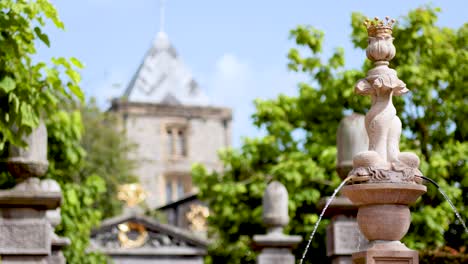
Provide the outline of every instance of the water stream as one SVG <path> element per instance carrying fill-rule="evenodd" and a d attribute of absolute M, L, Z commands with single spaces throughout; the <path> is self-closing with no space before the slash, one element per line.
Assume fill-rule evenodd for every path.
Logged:
<path fill-rule="evenodd" d="M 301 259 L 299 264 L 303 264 L 303 262 L 310 246 L 312 240 L 315 234 L 323 216 L 326 210 L 334 199 L 337 194 L 340 190 L 346 183 L 351 177 L 347 177 L 347 178 L 343 180 L 343 181 L 334 191 L 332 195 L 327 201 L 320 215 L 318 220 L 315 225 L 313 231 L 310 236 L 307 244 Z"/>
<path fill-rule="evenodd" d="M 449 198 L 447 195 L 440 187 L 435 181 L 427 177 L 421 176 L 420 177 L 427 181 L 431 182 L 438 190 L 444 197 L 447 201 L 456 215 L 459 221 L 460 221 L 464 228 L 466 233 L 468 233 L 468 228 L 458 211 L 451 200 Z"/>
<path fill-rule="evenodd" d="M 324 214 L 329 206 L 336 196 L 337 194 L 351 177 L 347 177 L 349 178 L 344 179 L 342 183 L 335 189 L 331 197 L 327 201 L 320 215 L 319 216 L 318 220 L 315 224 L 314 228 L 310 236 L 307 244 L 299 264 L 303 264 L 303 262 L 305 258 L 311 243 L 320 223 Z M 461 216 L 452 202 L 447 195 L 440 187 L 436 182 L 429 178 L 422 176 L 420 177 L 432 183 L 444 197 L 447 200 L 458 219 L 460 221 L 464 228 L 466 233 L 468 233 L 468 228 Z M 361 240 L 360 242 L 359 240 L 358 250 L 359 249 Z"/>

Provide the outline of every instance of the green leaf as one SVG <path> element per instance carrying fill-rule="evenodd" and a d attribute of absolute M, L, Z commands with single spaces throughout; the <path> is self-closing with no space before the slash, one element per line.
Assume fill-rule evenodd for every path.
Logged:
<path fill-rule="evenodd" d="M 49 47 L 50 47 L 50 42 L 48 36 L 42 32 L 42 30 L 38 27 L 36 27 L 35 26 L 34 31 L 41 41 Z"/>
<path fill-rule="evenodd" d="M 70 90 L 74 95 L 78 97 L 78 99 L 82 102 L 84 101 L 85 97 L 83 92 L 78 85 L 75 85 L 70 83 L 67 85 Z"/>
<path fill-rule="evenodd" d="M 71 206 L 79 206 L 79 203 L 78 196 L 75 190 L 73 189 L 68 189 L 65 193 L 65 195 L 67 200 L 67 204 L 69 204 Z"/>
<path fill-rule="evenodd" d="M 16 88 L 16 84 L 15 80 L 8 76 L 5 76 L 0 82 L 0 89 L 4 91 L 6 93 L 8 93 Z"/>
<path fill-rule="evenodd" d="M 83 69 L 84 67 L 84 66 L 77 58 L 73 57 L 71 57 L 70 60 L 73 64 L 74 65 L 80 69 Z"/>

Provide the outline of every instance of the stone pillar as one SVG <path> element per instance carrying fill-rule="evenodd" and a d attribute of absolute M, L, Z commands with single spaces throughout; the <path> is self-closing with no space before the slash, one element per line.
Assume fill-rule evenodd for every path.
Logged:
<path fill-rule="evenodd" d="M 2 264 L 37 263 L 47 263 L 52 251 L 53 228 L 46 216 L 47 210 L 52 210 L 60 206 L 61 198 L 61 192 L 57 183 L 52 180 L 38 180 L 40 176 L 44 175 L 48 167 L 47 156 L 47 132 L 44 124 L 42 124 L 24 139 L 29 146 L 26 148 L 10 147 L 10 156 L 7 161 L 8 170 L 16 179 L 18 184 L 14 188 L 0 191 L 0 255 Z"/>
<path fill-rule="evenodd" d="M 324 216 L 332 219 L 327 229 L 326 237 L 327 241 L 327 256 L 329 257 L 331 264 L 352 264 L 352 254 L 361 248 L 363 248 L 367 245 L 367 241 L 361 233 L 356 220 L 357 206 L 353 205 L 349 199 L 343 196 L 337 196 L 330 204 Z M 337 133 L 337 163 L 336 170 L 341 179 L 345 179 L 352 168 L 352 159 L 354 155 L 368 149 L 368 141 L 364 121 L 364 115 L 354 113 L 342 119 L 340 122 Z M 319 201 L 318 208 L 320 212 L 331 197 L 324 197 Z"/>
<path fill-rule="evenodd" d="M 264 223 L 267 227 L 267 235 L 255 235 L 253 239 L 255 247 L 262 250 L 257 260 L 257 264 L 295 264 L 295 258 L 290 250 L 303 240 L 300 236 L 296 236 L 284 235 L 283 230 L 284 226 L 288 224 L 289 220 L 288 207 L 288 193 L 285 187 L 281 183 L 274 181 L 269 184 L 266 189 L 263 198 L 263 219 Z"/>
<path fill-rule="evenodd" d="M 47 263 L 52 264 L 65 264 L 66 260 L 62 252 L 62 248 L 71 244 L 69 239 L 65 237 L 60 237 L 53 232 L 51 236 L 51 241 L 52 245 L 51 252 L 47 260 Z M 49 221 L 53 230 L 59 223 L 60 225 L 61 219 L 60 208 L 56 208 L 55 210 L 48 210 L 46 213 L 46 217 Z"/>
<path fill-rule="evenodd" d="M 400 241 L 408 231 L 411 220 L 409 205 L 415 202 L 420 196 L 426 192 L 426 187 L 420 184 L 422 174 L 418 167 L 420 163 L 418 156 L 409 152 L 400 152 L 399 143 L 402 129 L 402 125 L 392 101 L 392 96 L 399 96 L 409 92 L 404 82 L 398 78 L 396 71 L 389 67 L 389 62 L 395 55 L 396 50 L 393 44 L 392 27 L 394 20 L 383 21 L 375 17 L 374 21 L 365 20 L 368 33 L 368 45 L 366 52 L 368 59 L 372 61 L 375 66 L 367 72 L 367 77 L 358 81 L 355 87 L 355 92 L 362 95 L 371 95 L 372 105 L 365 118 L 365 125 L 369 143 L 368 150 L 357 153 L 353 158 L 353 167 L 348 177 L 353 184 L 346 186 L 342 189 L 343 194 L 359 207 L 357 216 L 357 220 L 360 230 L 369 241 L 369 245 L 353 255 L 353 264 L 385 264 L 389 263 L 408 264 L 418 264 L 418 252 L 408 248 Z"/>

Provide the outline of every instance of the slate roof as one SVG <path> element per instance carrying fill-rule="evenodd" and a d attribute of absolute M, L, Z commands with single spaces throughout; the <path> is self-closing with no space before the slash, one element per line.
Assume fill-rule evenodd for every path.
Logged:
<path fill-rule="evenodd" d="M 198 105 L 203 106 L 209 103 L 208 97 L 202 92 L 197 83 L 193 78 L 190 71 L 185 65 L 170 42 L 167 34 L 163 32 L 159 32 L 151 47 L 146 54 L 127 87 L 122 97 L 131 102 L 158 103 L 175 105 L 179 104 L 186 105 Z"/>

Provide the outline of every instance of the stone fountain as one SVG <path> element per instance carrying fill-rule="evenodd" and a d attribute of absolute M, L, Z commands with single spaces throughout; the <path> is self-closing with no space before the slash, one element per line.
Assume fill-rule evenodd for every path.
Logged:
<path fill-rule="evenodd" d="M 380 264 L 389 263 L 414 264 L 418 263 L 418 252 L 409 249 L 400 241 L 408 231 L 410 224 L 410 215 L 409 204 L 414 203 L 420 196 L 426 192 L 426 187 L 420 184 L 422 174 L 418 168 L 420 162 L 418 156 L 409 152 L 400 152 L 399 144 L 402 126 L 392 102 L 392 97 L 402 95 L 409 91 L 403 81 L 399 79 L 395 70 L 389 68 L 389 62 L 395 55 L 395 48 L 393 44 L 392 27 L 395 21 L 386 18 L 386 22 L 375 17 L 374 21 L 365 20 L 368 33 L 368 46 L 366 52 L 368 58 L 374 63 L 374 67 L 369 71 L 364 79 L 359 80 L 355 87 L 355 92 L 361 95 L 367 95 L 371 96 L 372 105 L 365 117 L 365 125 L 369 142 L 368 150 L 356 154 L 353 159 L 353 167 L 348 176 L 354 184 L 346 186 L 342 189 L 343 194 L 359 207 L 357 217 L 358 224 L 362 233 L 370 242 L 366 248 L 353 254 L 353 264 Z"/>

